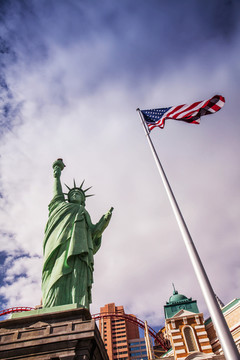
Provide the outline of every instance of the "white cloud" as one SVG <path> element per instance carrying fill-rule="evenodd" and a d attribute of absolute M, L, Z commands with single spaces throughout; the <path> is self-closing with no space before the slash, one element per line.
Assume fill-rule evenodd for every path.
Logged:
<path fill-rule="evenodd" d="M 8 302 L 8 307 L 23 306 L 28 306 L 33 307 L 36 305 L 40 304 L 41 298 L 41 293 L 40 286 L 42 259 L 35 257 L 28 257 L 24 256 L 16 259 L 9 257 L 6 262 L 5 267 L 6 268 L 5 277 L 6 284 L 0 288 L 0 295 L 6 297 Z"/>

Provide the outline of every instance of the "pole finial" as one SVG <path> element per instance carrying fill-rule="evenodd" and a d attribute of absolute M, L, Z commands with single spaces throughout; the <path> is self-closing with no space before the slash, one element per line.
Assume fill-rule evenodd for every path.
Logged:
<path fill-rule="evenodd" d="M 173 289 L 174 290 L 173 293 L 174 295 L 179 293 L 177 292 L 179 291 L 176 291 L 174 283 L 172 283 Z"/>

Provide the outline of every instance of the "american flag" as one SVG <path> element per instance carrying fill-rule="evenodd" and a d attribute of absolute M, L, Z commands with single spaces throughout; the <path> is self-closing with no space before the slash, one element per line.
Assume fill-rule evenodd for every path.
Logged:
<path fill-rule="evenodd" d="M 182 105 L 162 108 L 145 110 L 140 110 L 148 127 L 150 131 L 156 127 L 164 128 L 166 118 L 167 119 L 172 119 L 196 124 L 200 124 L 200 117 L 204 115 L 211 114 L 216 112 L 222 108 L 225 102 L 225 98 L 220 95 L 215 95 L 210 99 L 196 102 L 190 105 Z"/>

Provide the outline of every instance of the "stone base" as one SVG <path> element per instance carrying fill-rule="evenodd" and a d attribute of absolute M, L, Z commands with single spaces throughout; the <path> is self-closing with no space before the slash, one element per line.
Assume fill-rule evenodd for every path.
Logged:
<path fill-rule="evenodd" d="M 27 312 L 21 313 L 25 315 L 20 318 L 20 314 L 15 318 L 6 320 L 0 322 L 0 359 L 13 360 L 17 359 L 26 360 L 108 360 L 108 356 L 99 332 L 97 327 L 88 310 L 81 308 L 44 313 L 32 313 L 28 316 Z"/>

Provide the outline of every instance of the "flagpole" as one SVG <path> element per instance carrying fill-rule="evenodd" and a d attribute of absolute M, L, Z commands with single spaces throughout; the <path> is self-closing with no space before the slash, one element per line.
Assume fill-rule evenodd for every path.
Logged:
<path fill-rule="evenodd" d="M 240 356 L 232 336 L 222 312 L 219 306 L 207 275 L 197 251 L 187 227 L 170 185 L 150 136 L 150 133 L 139 108 L 138 110 L 142 123 L 145 132 L 155 161 L 161 177 L 170 202 L 183 238 L 186 247 L 198 280 L 214 325 L 225 356 L 227 360 L 239 360 Z"/>

